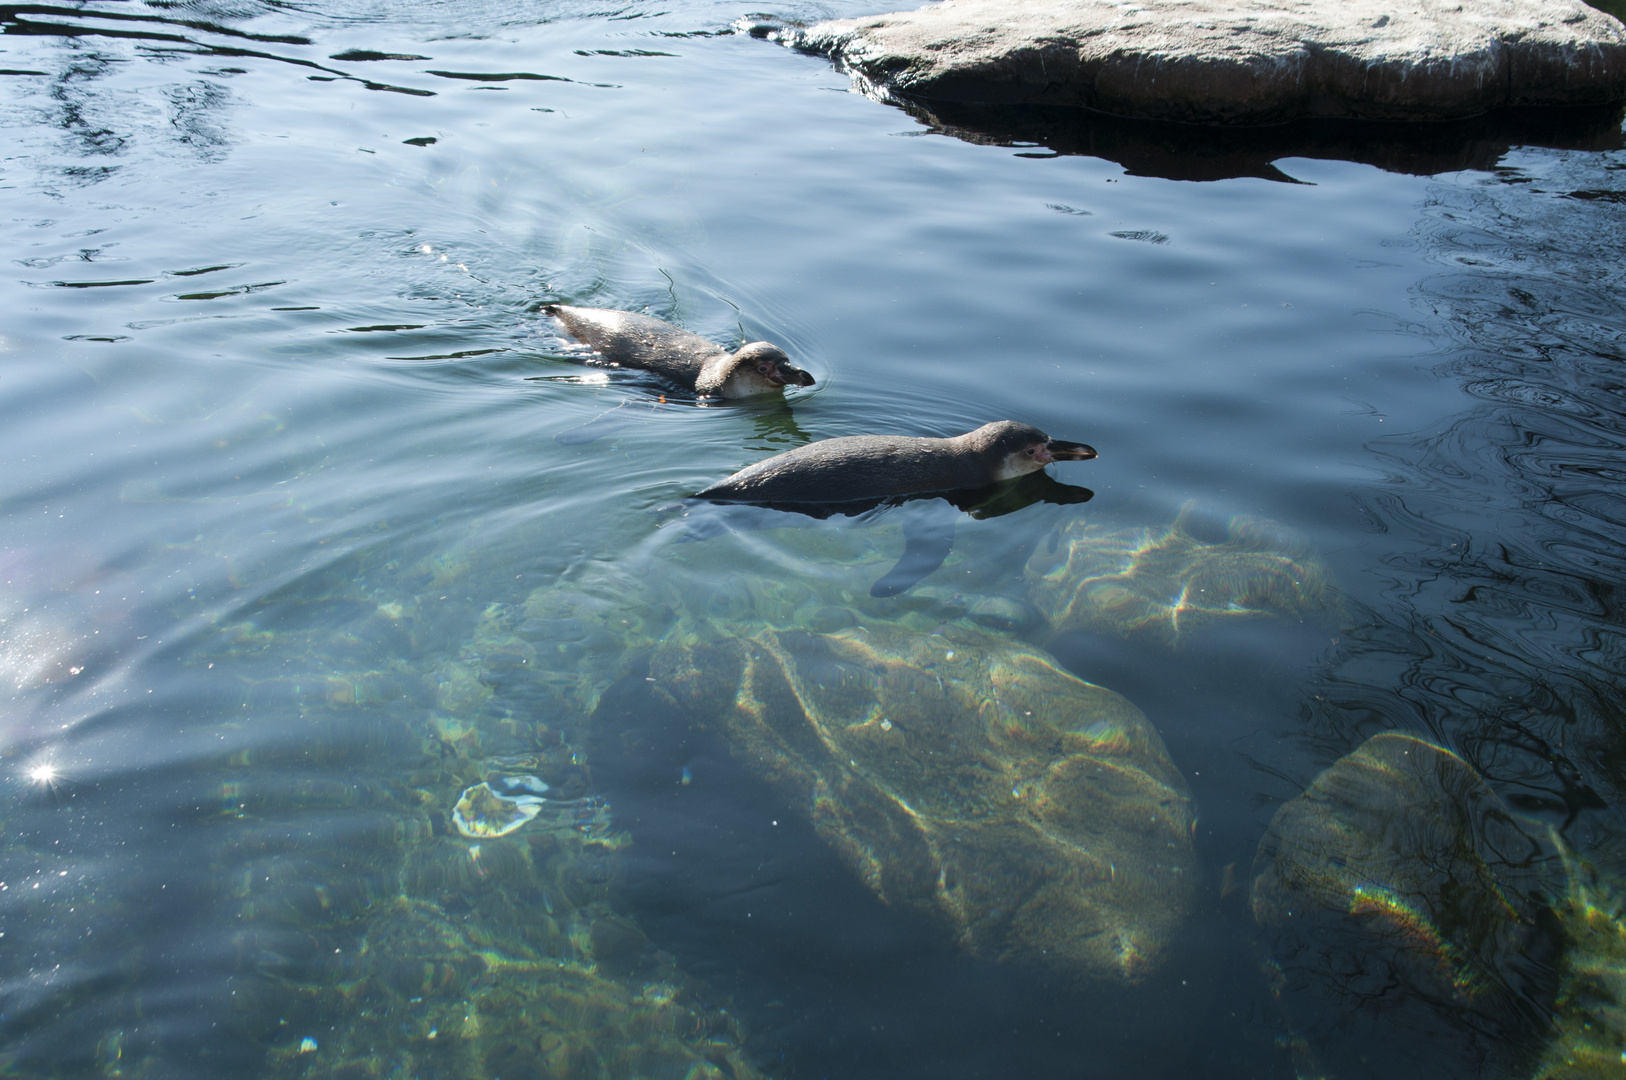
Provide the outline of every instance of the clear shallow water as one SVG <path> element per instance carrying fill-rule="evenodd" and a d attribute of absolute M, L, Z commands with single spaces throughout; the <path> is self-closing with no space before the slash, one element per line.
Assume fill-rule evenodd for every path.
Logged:
<path fill-rule="evenodd" d="M 1293 1075 L 1295 1019 L 1271 995 L 1246 897 L 1256 847 L 1277 807 L 1376 731 L 1411 730 L 1461 753 L 1517 811 L 1546 824 L 1608 875 L 1619 865 L 1619 558 L 1621 150 L 1510 149 L 1493 169 L 1423 176 L 1290 153 L 1273 164 L 1296 184 L 1246 177 L 1199 183 L 1133 175 L 1104 158 L 954 140 L 858 95 L 826 64 L 726 30 L 744 9 L 198 6 L 4 9 L 3 297 L 0 363 L 5 842 L 0 851 L 0 1053 L 18 1074 L 562 1075 L 1073 1075 Z M 1332 621 L 1245 620 L 1166 644 L 1075 630 L 1045 639 L 1059 661 L 1145 709 L 1195 798 L 1199 903 L 1163 974 L 1125 999 L 965 956 L 841 877 L 812 830 L 777 821 L 773 797 L 736 768 L 681 817 L 638 816 L 640 791 L 594 775 L 583 700 L 529 672 L 594 662 L 524 607 L 534 591 L 604 572 L 660 573 L 663 507 L 765 454 L 817 438 L 875 430 L 943 435 L 1006 416 L 1097 446 L 1100 460 L 1051 470 L 1097 493 L 1084 507 L 1038 506 L 961 528 L 954 574 L 1009 592 L 1032 543 L 1075 516 L 1111 528 L 1166 528 L 1188 503 L 1210 539 L 1234 519 L 1271 519 L 1304 539 L 1341 591 Z M 666 408 L 584 447 L 552 439 L 642 390 L 581 380 L 536 305 L 551 300 L 648 310 L 719 340 L 773 339 L 821 380 L 785 407 Z M 446 823 L 449 807 L 490 761 L 539 769 L 573 803 L 473 856 Z M 806 552 L 777 557 L 788 582 L 829 572 Z M 771 919 L 744 899 L 809 896 Z M 889 519 L 853 541 L 894 551 Z M 1335 1050 L 1318 1066 L 1334 1076 L 1365 1074 Z M 799 17 L 863 13 L 851 6 L 777 12 Z M 423 59 L 332 59 L 354 49 Z"/>

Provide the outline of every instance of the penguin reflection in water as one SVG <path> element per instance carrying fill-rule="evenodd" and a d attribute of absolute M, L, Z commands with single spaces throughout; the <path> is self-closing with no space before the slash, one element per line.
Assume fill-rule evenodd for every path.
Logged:
<path fill-rule="evenodd" d="M 770 457 L 698 492 L 694 498 L 712 503 L 745 504 L 820 517 L 861 514 L 881 506 L 937 497 L 977 518 L 998 517 L 1036 502 L 1081 503 L 1094 496 L 1090 489 L 1057 483 L 1042 470 L 1053 461 L 1095 459 L 1097 451 L 1084 444 L 1055 439 L 1029 424 L 1001 420 L 951 438 L 864 435 L 819 441 Z M 896 565 L 872 586 L 871 594 L 883 598 L 901 593 L 938 568 L 952 549 L 955 515 L 929 511 L 904 517 L 905 552 Z M 728 526 L 725 520 L 708 530 L 690 528 L 696 540 Z"/>
<path fill-rule="evenodd" d="M 551 304 L 543 307 L 572 337 L 593 350 L 595 365 L 647 371 L 677 390 L 694 395 L 699 402 L 714 399 L 735 400 L 781 394 L 787 386 L 813 386 L 814 376 L 792 364 L 781 347 L 760 341 L 746 343 L 732 353 L 708 339 L 649 316 L 617 310 Z M 632 417 L 625 403 L 592 421 L 556 436 L 556 441 L 570 445 L 593 441 L 620 428 Z"/>

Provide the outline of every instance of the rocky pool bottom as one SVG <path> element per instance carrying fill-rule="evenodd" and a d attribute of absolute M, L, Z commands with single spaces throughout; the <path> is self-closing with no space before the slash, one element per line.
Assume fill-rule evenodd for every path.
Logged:
<path fill-rule="evenodd" d="M 1266 522 L 1179 520 L 1166 528 L 1116 529 L 1070 520 L 1039 543 L 1021 576 L 996 582 L 970 539 L 931 583 L 887 600 L 866 591 L 895 555 L 895 528 L 822 525 L 684 541 L 664 529 L 631 564 L 593 567 L 486 610 L 454 659 L 428 673 L 399 665 L 343 671 L 335 657 L 371 655 L 379 637 L 432 637 L 437 607 L 333 580 L 323 605 L 349 604 L 355 618 L 336 631 L 228 627 L 229 648 L 188 661 L 239 678 L 243 708 L 297 712 L 309 738 L 232 755 L 209 797 L 224 879 L 194 883 L 224 909 L 233 952 L 216 1012 L 215 1053 L 279 1076 L 611 1077 L 800 1075 L 752 1029 L 764 1003 L 733 1001 L 728 971 L 682 964 L 627 898 L 649 894 L 647 837 L 669 838 L 721 774 L 755 786 L 779 812 L 770 835 L 828 853 L 821 867 L 905 918 L 938 948 L 1100 1009 L 1154 1007 L 1211 892 L 1192 844 L 1195 808 L 1156 731 L 1130 700 L 1064 672 L 1043 645 L 1069 625 L 1157 644 L 1177 662 L 1183 640 L 1220 621 L 1271 620 L 1327 637 L 1343 618 L 1337 591 L 1312 553 Z M 1423 1053 L 1446 1073 L 1546 1078 L 1614 1075 L 1626 1046 L 1621 981 L 1626 945 L 1613 884 L 1597 881 L 1548 830 L 1512 812 L 1462 759 L 1418 736 L 1388 732 L 1337 762 L 1275 815 L 1245 889 L 1259 933 L 1256 961 L 1291 1036 L 1282 1046 L 1301 1075 L 1376 1076 Z M 21 1044 L 8 1063 L 31 1072 L 160 1075 L 176 1047 L 142 1042 L 138 991 L 114 1024 L 86 1017 L 98 1037 L 73 1047 Z M 290 654 L 311 656 L 311 678 L 253 673 L 258 659 L 280 669 Z M 441 559 L 419 570 L 440 589 L 464 569 Z M 771 841 L 755 840 L 747 853 L 772 858 Z"/>

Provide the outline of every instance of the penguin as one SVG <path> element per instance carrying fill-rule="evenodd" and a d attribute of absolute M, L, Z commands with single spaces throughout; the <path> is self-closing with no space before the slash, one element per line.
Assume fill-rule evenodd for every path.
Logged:
<path fill-rule="evenodd" d="M 813 375 L 791 364 L 784 350 L 767 342 L 748 342 L 732 354 L 715 343 L 653 317 L 617 310 L 549 304 L 542 309 L 558 320 L 572 337 L 594 349 L 603 365 L 646 370 L 703 398 L 737 399 L 781 393 L 787 385 L 814 386 Z"/>
<path fill-rule="evenodd" d="M 1002 420 L 951 438 L 856 436 L 817 441 L 764 460 L 698 492 L 694 499 L 715 503 L 747 504 L 823 518 L 836 514 L 857 515 L 881 505 L 940 496 L 953 507 L 979 518 L 1001 516 L 1037 501 L 1067 504 L 1086 502 L 1094 495 L 1088 489 L 1055 483 L 1041 470 L 1052 461 L 1094 459 L 1098 453 L 1089 445 L 1053 439 L 1032 425 Z M 895 566 L 872 585 L 871 595 L 886 598 L 900 594 L 940 567 L 952 549 L 955 525 L 952 509 L 905 514 L 902 524 L 906 548 Z M 705 538 L 707 528 L 728 527 L 714 521 L 693 531 L 695 540 Z"/>
<path fill-rule="evenodd" d="M 1088 445 L 1054 439 L 1033 426 L 1013 421 L 998 421 L 950 438 L 861 435 L 821 440 L 763 460 L 697 492 L 696 498 L 713 502 L 731 502 L 778 506 L 819 505 L 883 501 L 894 498 L 980 489 L 1044 469 L 1052 461 L 1094 459 L 1098 453 Z"/>

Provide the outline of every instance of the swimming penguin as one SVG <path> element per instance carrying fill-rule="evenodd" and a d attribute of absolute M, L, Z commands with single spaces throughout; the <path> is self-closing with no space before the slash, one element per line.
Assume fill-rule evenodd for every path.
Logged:
<path fill-rule="evenodd" d="M 697 498 L 717 502 L 738 502 L 768 505 L 826 505 L 890 499 L 905 496 L 978 489 L 1040 470 L 1053 461 L 1094 459 L 1097 451 L 1087 445 L 1053 439 L 1032 425 L 1001 420 L 951 438 L 887 436 L 851 436 L 818 441 L 763 460 L 697 493 Z"/>
<path fill-rule="evenodd" d="M 647 370 L 702 397 L 734 399 L 781 392 L 787 385 L 813 386 L 814 376 L 791 364 L 783 349 L 766 342 L 749 342 L 732 354 L 713 342 L 653 317 L 617 310 L 549 304 L 542 309 L 557 319 L 571 335 L 597 352 L 603 363 L 619 367 Z"/>
<path fill-rule="evenodd" d="M 860 513 L 883 504 L 937 495 L 977 518 L 1001 516 L 1037 501 L 1065 504 L 1088 501 L 1092 491 L 1051 481 L 1041 470 L 1052 461 L 1093 459 L 1097 452 L 1087 445 L 1053 439 L 1032 425 L 1002 420 L 952 438 L 856 436 L 818 441 L 761 461 L 699 492 L 695 498 L 720 503 L 745 503 L 820 517 Z M 956 522 L 953 509 L 907 513 L 902 520 L 905 550 L 895 566 L 872 585 L 871 595 L 885 598 L 903 592 L 940 567 L 952 548 Z M 694 530 L 698 540 L 722 523 L 711 521 Z M 1013 487 L 1002 482 L 1027 476 Z"/>

